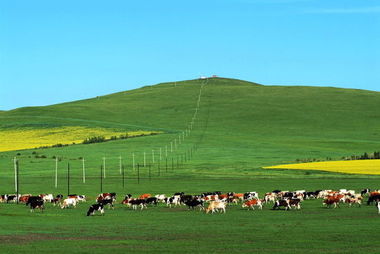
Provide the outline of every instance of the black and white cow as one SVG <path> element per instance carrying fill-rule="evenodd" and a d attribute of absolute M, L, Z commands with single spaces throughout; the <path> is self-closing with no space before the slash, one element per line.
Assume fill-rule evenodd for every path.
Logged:
<path fill-rule="evenodd" d="M 44 201 L 41 197 L 37 196 L 31 196 L 26 203 L 26 207 L 27 206 L 29 205 L 31 210 L 29 211 L 33 212 L 36 208 L 39 208 L 43 213 L 44 207 Z"/>
<path fill-rule="evenodd" d="M 98 204 L 94 204 L 90 206 L 88 212 L 87 211 L 87 216 L 94 215 L 96 211 L 99 211 L 101 215 L 104 215 L 104 205 L 102 204 L 96 203 Z"/>
<path fill-rule="evenodd" d="M 98 204 L 100 204 L 104 207 L 108 205 L 110 210 L 110 208 L 114 209 L 114 199 L 104 199 L 98 202 Z"/>

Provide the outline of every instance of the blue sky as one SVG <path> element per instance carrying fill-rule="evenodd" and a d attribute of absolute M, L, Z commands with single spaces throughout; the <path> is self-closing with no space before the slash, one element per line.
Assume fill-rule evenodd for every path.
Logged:
<path fill-rule="evenodd" d="M 46 105 L 87 98 L 164 82 L 197 78 L 201 75 L 213 75 L 242 79 L 270 85 L 297 85 L 345 87 L 380 91 L 380 0 L 214 0 L 172 1 L 168 0 L 124 1 L 120 0 L 106 1 L 1 1 L 0 9 L 0 111 L 25 106 Z"/>

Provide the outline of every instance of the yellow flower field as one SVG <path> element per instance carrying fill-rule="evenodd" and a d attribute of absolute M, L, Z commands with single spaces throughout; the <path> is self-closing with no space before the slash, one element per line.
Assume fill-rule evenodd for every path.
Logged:
<path fill-rule="evenodd" d="M 38 129 L 28 129 L 0 130 L 0 152 L 35 148 L 43 146 L 50 146 L 58 144 L 63 144 L 82 143 L 84 139 L 97 136 L 104 136 L 107 140 L 112 136 L 126 135 L 126 132 L 115 131 L 111 129 L 99 128 L 93 128 L 77 126 L 69 126 L 67 127 L 48 128 Z M 152 131 L 132 131 L 127 133 L 129 137 L 144 135 L 149 135 L 153 133 Z"/>
<path fill-rule="evenodd" d="M 360 174 L 367 174 L 380 175 L 380 160 L 370 159 L 372 160 L 362 160 L 340 161 L 314 162 L 310 163 L 288 164 L 278 165 L 274 166 L 264 167 L 266 169 L 289 169 L 312 170 L 319 170 L 326 171 L 343 173 Z"/>

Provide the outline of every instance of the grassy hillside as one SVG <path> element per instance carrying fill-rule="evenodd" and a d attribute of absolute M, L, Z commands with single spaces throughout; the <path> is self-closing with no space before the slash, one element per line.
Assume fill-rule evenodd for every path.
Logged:
<path fill-rule="evenodd" d="M 380 102 L 380 93 L 360 90 L 314 87 L 263 86 L 253 83 L 231 79 L 213 78 L 208 81 L 202 92 L 199 110 L 193 131 L 173 156 L 184 153 L 197 143 L 200 150 L 183 172 L 230 175 L 239 174 L 262 174 L 257 168 L 308 158 L 324 159 L 328 157 L 338 159 L 343 156 L 378 150 L 380 145 L 380 113 L 378 109 Z M 196 107 L 200 87 L 203 81 L 192 80 L 174 83 L 165 83 L 85 100 L 43 107 L 22 108 L 2 113 L 0 117 L 0 127 L 4 129 L 11 128 L 36 128 L 66 126 L 110 127 L 124 130 L 162 130 L 165 134 L 159 136 L 110 142 L 106 144 L 99 144 L 42 150 L 37 151 L 50 157 L 56 155 L 70 158 L 87 157 L 94 167 L 99 165 L 103 156 L 110 157 L 122 156 L 129 159 L 134 151 L 137 161 L 141 162 L 144 150 L 148 154 L 150 162 L 152 150 L 163 150 L 188 127 Z M 1 154 L 4 159 L 0 161 L 0 167 L 8 167 L 15 152 Z M 116 158 L 112 163 L 117 164 Z M 44 164 L 46 160 L 38 163 Z"/>
<path fill-rule="evenodd" d="M 73 253 L 103 253 L 112 249 L 113 253 L 139 252 L 192 253 L 196 252 L 285 253 L 347 253 L 355 249 L 367 253 L 377 253 L 379 248 L 376 231 L 379 222 L 376 209 L 372 206 L 348 208 L 344 203 L 340 209 L 322 208 L 322 200 L 305 200 L 300 211 L 272 211 L 270 203 L 261 211 L 248 211 L 239 205 L 228 205 L 226 214 L 207 215 L 198 211 L 189 211 L 184 206 L 171 208 L 161 205 L 136 212 L 117 203 L 115 210 L 107 210 L 105 216 L 85 217 L 86 211 L 100 191 L 118 193 L 118 202 L 127 192 L 136 195 L 146 193 L 171 195 L 181 190 L 188 194 L 197 194 L 208 191 L 237 192 L 258 191 L 260 196 L 275 189 L 288 190 L 304 189 L 308 190 L 345 188 L 359 191 L 364 188 L 379 189 L 379 176 L 350 175 L 309 170 L 264 169 L 260 167 L 292 162 L 298 159 L 323 159 L 327 157 L 336 159 L 353 154 L 378 151 L 380 144 L 380 93 L 367 91 L 334 88 L 265 86 L 238 80 L 215 78 L 207 81 L 195 80 L 162 84 L 85 100 L 43 107 L 22 108 L 0 113 L 0 130 L 44 129 L 71 126 L 111 128 L 122 132 L 141 130 L 163 131 L 160 135 L 132 138 L 92 144 L 5 152 L 0 153 L 0 194 L 15 192 L 13 159 L 16 155 L 20 164 L 20 193 L 74 193 L 87 195 L 89 201 L 74 209 L 61 209 L 48 204 L 45 213 L 36 212 L 31 214 L 24 204 L 0 204 L 0 222 L 3 226 L 0 231 L 0 253 L 14 253 L 47 252 L 66 253 L 68 248 Z M 195 114 L 193 129 L 179 144 L 180 137 L 189 126 Z M 54 187 L 55 157 L 58 157 L 58 187 Z M 147 167 L 132 167 L 133 155 L 136 163 L 143 164 L 144 151 Z M 100 181 L 101 167 L 105 163 L 106 178 Z M 82 182 L 83 158 L 86 170 L 86 183 Z M 120 163 L 124 166 L 125 178 L 124 186 L 120 172 Z M 70 163 L 70 189 L 67 184 L 67 168 Z M 204 84 L 198 109 L 197 102 L 202 83 Z"/>

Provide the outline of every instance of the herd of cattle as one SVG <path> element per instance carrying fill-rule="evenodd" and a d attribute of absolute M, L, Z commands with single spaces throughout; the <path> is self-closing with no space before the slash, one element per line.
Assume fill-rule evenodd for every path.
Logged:
<path fill-rule="evenodd" d="M 222 193 L 219 191 L 203 193 L 199 195 L 190 195 L 180 192 L 168 197 L 164 194 L 159 194 L 154 196 L 150 194 L 143 194 L 138 197 L 134 198 L 128 193 L 120 203 L 132 208 L 134 210 L 140 209 L 141 210 L 146 209 L 148 205 L 157 206 L 160 202 L 169 207 L 173 207 L 186 206 L 190 209 L 199 208 L 207 213 L 226 212 L 226 206 L 233 204 L 241 204 L 242 208 L 255 209 L 255 207 L 262 209 L 264 204 L 272 204 L 272 210 L 278 210 L 282 208 L 285 210 L 296 209 L 301 209 L 301 204 L 304 200 L 313 199 L 322 199 L 322 205 L 331 208 L 340 207 L 340 204 L 345 203 L 350 206 L 354 205 L 361 206 L 364 197 L 368 197 L 367 201 L 367 205 L 375 204 L 380 215 L 380 190 L 375 190 L 365 189 L 358 193 L 353 190 L 341 189 L 336 191 L 332 190 L 320 190 L 309 192 L 304 190 L 288 191 L 275 190 L 265 194 L 261 200 L 257 192 L 235 193 L 234 192 Z M 73 194 L 66 197 L 60 194 L 55 196 L 51 194 L 42 194 L 35 196 L 28 194 L 20 195 L 10 194 L 0 195 L 0 203 L 8 203 L 15 202 L 24 203 L 30 207 L 31 213 L 36 209 L 45 210 L 45 203 L 50 203 L 63 209 L 71 207 L 76 207 L 78 203 L 86 202 L 86 196 Z M 101 193 L 96 198 L 96 203 L 90 206 L 86 216 L 94 215 L 95 212 L 100 212 L 103 216 L 106 205 L 113 209 L 116 202 L 116 193 Z M 207 208 L 204 207 L 208 204 Z"/>

